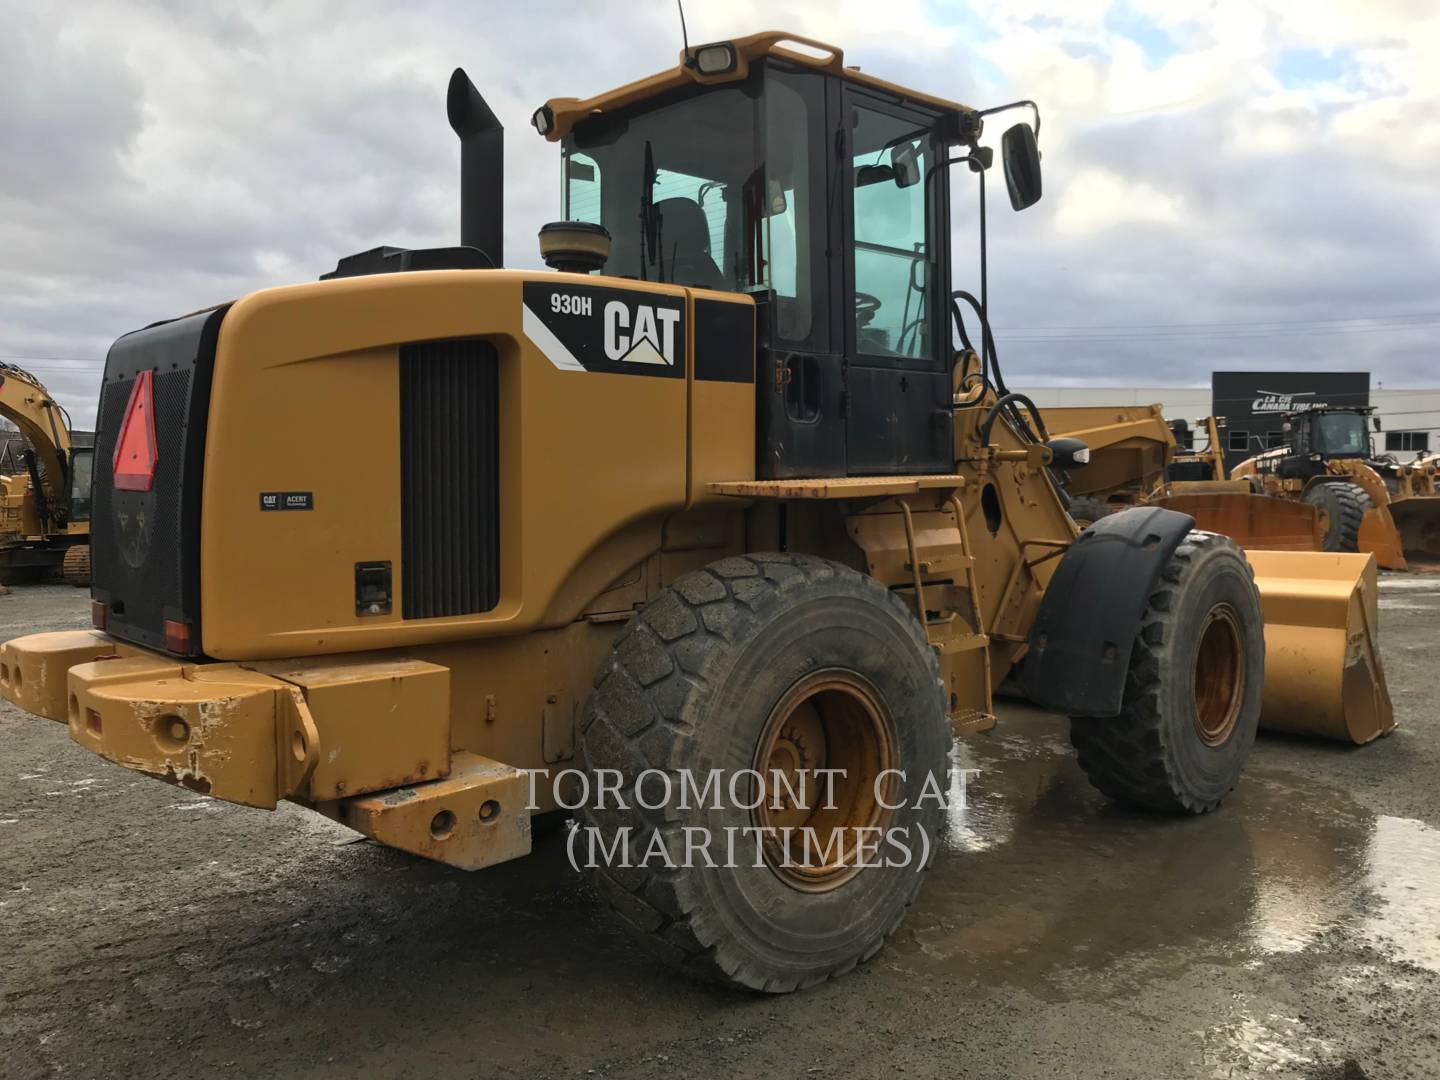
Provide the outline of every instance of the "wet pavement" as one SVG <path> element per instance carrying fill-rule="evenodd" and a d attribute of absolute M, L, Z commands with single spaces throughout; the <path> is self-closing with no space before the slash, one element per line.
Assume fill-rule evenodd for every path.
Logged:
<path fill-rule="evenodd" d="M 1384 578 L 1381 643 L 1402 728 L 1366 749 L 1262 736 L 1244 782 L 1216 815 L 1179 821 L 1120 809 L 1089 788 L 1070 753 L 1062 720 L 1007 702 L 998 731 L 957 747 L 955 765 L 980 771 L 948 818 L 945 847 L 914 910 L 890 947 L 853 976 L 785 999 L 747 996 L 691 983 L 637 955 L 551 840 L 534 857 L 471 876 L 381 848 L 292 806 L 270 814 L 218 803 L 135 776 L 79 750 L 60 726 L 0 711 L 0 1076 L 417 1076 L 1302 1077 L 1336 1079 L 1440 1076 L 1440 691 L 1440 577 Z M 0 635 L 83 624 L 89 599 L 61 586 L 0 596 Z"/>

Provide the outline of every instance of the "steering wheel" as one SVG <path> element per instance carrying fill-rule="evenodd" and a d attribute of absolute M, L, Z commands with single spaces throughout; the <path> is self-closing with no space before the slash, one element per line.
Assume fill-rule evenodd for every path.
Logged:
<path fill-rule="evenodd" d="M 865 327 L 869 325 L 876 313 L 882 305 L 882 301 L 872 294 L 858 291 L 855 294 L 855 305 L 856 327 Z"/>

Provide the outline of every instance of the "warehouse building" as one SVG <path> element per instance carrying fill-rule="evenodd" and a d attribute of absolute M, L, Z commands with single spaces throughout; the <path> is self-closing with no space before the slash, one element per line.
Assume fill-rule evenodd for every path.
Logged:
<path fill-rule="evenodd" d="M 1440 450 L 1440 389 L 1393 389 L 1372 385 L 1369 372 L 1216 371 L 1209 387 L 1181 387 L 1037 386 L 1024 390 L 1040 407 L 1162 404 L 1167 420 L 1185 420 L 1193 429 L 1196 421 L 1211 414 L 1223 418 L 1227 468 L 1261 450 L 1284 444 L 1283 415 L 1326 405 L 1373 407 L 1381 428 L 1372 438 L 1376 454 L 1392 454 L 1401 461 L 1411 460 L 1418 454 Z"/>

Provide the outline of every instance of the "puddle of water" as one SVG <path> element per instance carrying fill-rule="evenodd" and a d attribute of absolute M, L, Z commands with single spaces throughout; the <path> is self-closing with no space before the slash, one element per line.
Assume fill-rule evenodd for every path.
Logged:
<path fill-rule="evenodd" d="M 1257 866 L 1255 900 L 1248 929 L 1251 943 L 1264 953 L 1304 951 L 1328 928 L 1354 928 L 1377 945 L 1405 961 L 1440 972 L 1440 830 L 1415 820 L 1381 814 L 1363 825 L 1363 833 L 1357 837 L 1353 820 L 1340 830 L 1320 828 L 1295 835 L 1251 833 L 1261 859 Z"/>
<path fill-rule="evenodd" d="M 982 779 L 985 769 L 967 742 L 960 739 L 952 750 L 950 757 L 950 784 L 947 792 L 945 831 L 942 842 L 946 851 L 957 853 L 978 853 L 1007 842 L 1013 829 L 1013 814 L 1002 791 L 984 788 Z"/>
<path fill-rule="evenodd" d="M 1271 1074 L 1293 1075 L 1310 1071 L 1330 1050 L 1329 1044 L 1306 1031 L 1304 1023 L 1296 1018 L 1271 1015 L 1261 1021 L 1242 1011 L 1234 1021 L 1216 1026 L 1199 1033 L 1202 1043 L 1204 1064 L 1210 1067 L 1210 1076 L 1216 1080 Z"/>
<path fill-rule="evenodd" d="M 1404 959 L 1433 971 L 1440 971 L 1440 830 L 1415 820 L 1384 815 L 1375 818 L 1366 861 L 1366 880 L 1380 907 L 1365 918 L 1362 930 L 1392 947 Z"/>
<path fill-rule="evenodd" d="M 943 850 L 902 939 L 892 951 L 899 966 L 938 968 L 952 974 L 999 978 L 1059 997 L 1088 970 L 1108 968 L 1107 988 L 1118 993 L 1176 971 L 1195 958 L 1226 961 L 1255 889 L 1243 810 L 1186 820 L 1119 809 L 1090 787 L 1068 750 L 1052 738 L 1056 721 L 1042 716 L 1037 725 L 1021 723 L 1047 750 L 1018 756 L 1007 740 L 970 740 L 954 764 L 981 770 L 968 781 L 964 808 L 951 801 Z"/>
<path fill-rule="evenodd" d="M 1200 964 L 1264 967 L 1267 957 L 1363 939 L 1403 960 L 1440 972 L 1440 830 L 1418 821 L 1374 815 L 1342 791 L 1274 768 L 1253 767 L 1219 812 L 1198 818 L 1174 818 L 1118 808 L 1090 787 L 1072 755 L 1053 739 L 1058 721 L 1024 711 L 1011 733 L 1033 738 L 1048 750 L 1019 754 L 1011 738 L 964 740 L 951 761 L 955 769 L 979 769 L 966 780 L 963 806 L 953 778 L 942 851 L 916 909 L 885 961 L 903 971 L 1004 981 L 1051 999 L 1096 995 L 1095 972 L 1104 971 L 1103 993 L 1126 994 Z M 1261 1028 L 1237 1027 L 1226 1035 L 1244 1041 L 1280 1026 L 1256 1014 Z M 1244 1051 L 1268 1061 L 1263 1046 Z"/>
<path fill-rule="evenodd" d="M 1321 933 L 1351 919 L 1363 899 L 1366 843 L 1370 824 L 1365 812 L 1340 793 L 1325 792 L 1291 778 L 1258 777 L 1254 781 L 1265 790 L 1266 810 L 1247 823 L 1247 834 L 1255 859 L 1254 895 L 1245 930 L 1249 944 L 1263 954 L 1300 952 L 1314 943 Z"/>

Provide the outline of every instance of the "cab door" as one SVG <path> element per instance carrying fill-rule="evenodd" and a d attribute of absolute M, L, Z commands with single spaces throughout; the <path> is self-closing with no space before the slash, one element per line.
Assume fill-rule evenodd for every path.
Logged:
<path fill-rule="evenodd" d="M 948 290 L 947 174 L 941 163 L 944 149 L 936 134 L 939 114 L 901 105 L 849 85 L 842 90 L 841 135 L 844 182 L 844 302 L 846 457 L 850 475 L 949 472 L 953 467 L 950 354 L 944 297 Z"/>

